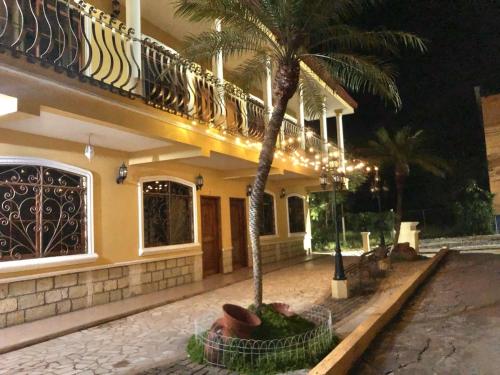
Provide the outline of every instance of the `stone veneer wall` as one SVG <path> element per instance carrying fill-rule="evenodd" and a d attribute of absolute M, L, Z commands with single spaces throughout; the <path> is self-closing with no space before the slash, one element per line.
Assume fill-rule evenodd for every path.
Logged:
<path fill-rule="evenodd" d="M 286 260 L 305 255 L 304 244 L 303 239 L 301 238 L 294 241 L 281 242 L 266 244 L 262 244 L 262 264 L 268 264 Z"/>
<path fill-rule="evenodd" d="M 103 304 L 157 291 L 172 287 L 190 283 L 194 280 L 194 256 L 174 259 L 87 271 L 2 284 L 0 280 L 0 328 L 16 325 Z"/>

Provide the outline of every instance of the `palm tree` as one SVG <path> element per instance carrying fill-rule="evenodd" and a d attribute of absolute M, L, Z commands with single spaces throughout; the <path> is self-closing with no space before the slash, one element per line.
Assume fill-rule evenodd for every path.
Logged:
<path fill-rule="evenodd" d="M 425 141 L 422 130 L 412 131 L 411 127 L 404 127 L 392 135 L 384 128 L 380 128 L 376 133 L 376 139 L 368 142 L 369 147 L 366 151 L 367 156 L 377 163 L 383 165 L 393 167 L 396 187 L 396 212 L 394 248 L 398 243 L 403 212 L 403 196 L 406 180 L 410 173 L 410 165 L 415 165 L 426 171 L 431 173 L 439 177 L 444 177 L 445 173 L 449 170 L 447 163 L 427 150 Z"/>
<path fill-rule="evenodd" d="M 275 73 L 272 86 L 273 100 L 272 113 L 266 127 L 250 201 L 250 216 L 249 231 L 253 257 L 254 287 L 254 302 L 258 309 L 262 303 L 262 281 L 259 230 L 260 217 L 263 195 L 274 156 L 276 143 L 288 103 L 301 83 L 308 91 L 311 87 L 309 78 L 301 72 L 300 63 L 304 62 L 332 78 L 348 89 L 358 92 L 368 92 L 379 96 L 397 108 L 402 105 L 395 82 L 394 69 L 385 59 L 398 54 L 401 47 L 425 50 L 424 42 L 413 34 L 381 30 L 377 31 L 364 31 L 354 26 L 353 19 L 366 9 L 367 5 L 377 0 L 317 0 L 312 2 L 308 0 L 176 0 L 177 14 L 196 22 L 220 22 L 223 31 L 208 31 L 188 38 L 185 53 L 190 57 L 207 62 L 221 52 L 225 57 L 238 56 L 250 53 L 251 57 L 242 62 L 235 74 L 248 80 L 254 80 L 265 75 L 265 65 L 270 63 Z M 306 100 L 318 97 L 312 91 L 310 96 L 305 92 L 306 104 L 310 109 L 322 106 L 322 100 Z"/>

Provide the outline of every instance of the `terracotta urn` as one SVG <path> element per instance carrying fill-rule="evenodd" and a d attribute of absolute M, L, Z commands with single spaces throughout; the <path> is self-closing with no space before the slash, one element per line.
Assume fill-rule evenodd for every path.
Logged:
<path fill-rule="evenodd" d="M 261 321 L 258 316 L 247 309 L 236 305 L 230 304 L 224 304 L 223 307 L 224 316 L 223 320 L 223 324 L 226 328 L 233 335 L 239 338 L 245 339 L 249 339 L 254 329 L 261 325 Z"/>

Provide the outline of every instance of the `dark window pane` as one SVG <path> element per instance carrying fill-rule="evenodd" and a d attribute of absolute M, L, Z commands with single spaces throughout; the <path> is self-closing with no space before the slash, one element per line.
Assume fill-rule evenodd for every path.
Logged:
<path fill-rule="evenodd" d="M 169 229 L 168 231 L 169 223 L 169 211 L 168 209 L 169 203 L 167 194 L 149 193 L 144 193 L 144 239 L 145 247 L 152 247 L 165 246 L 169 244 Z"/>
<path fill-rule="evenodd" d="M 263 200 L 262 213 L 260 229 L 260 235 L 263 236 L 268 235 L 272 235 L 276 234 L 275 227 L 274 197 L 270 194 L 264 192 Z"/>
<path fill-rule="evenodd" d="M 193 218 L 192 199 L 189 197 L 181 197 L 171 196 L 171 210 L 170 214 L 171 220 L 171 245 L 177 244 L 190 243 L 194 242 L 192 226 Z"/>
<path fill-rule="evenodd" d="M 292 196 L 288 198 L 288 207 L 289 223 L 289 227 L 290 233 L 304 233 L 305 231 L 304 203 L 304 199 L 296 196 Z"/>
<path fill-rule="evenodd" d="M 144 237 L 144 245 L 146 248 L 190 243 L 194 242 L 193 221 L 193 217 L 192 188 L 186 185 L 169 181 L 151 181 L 143 184 L 143 197 Z"/>

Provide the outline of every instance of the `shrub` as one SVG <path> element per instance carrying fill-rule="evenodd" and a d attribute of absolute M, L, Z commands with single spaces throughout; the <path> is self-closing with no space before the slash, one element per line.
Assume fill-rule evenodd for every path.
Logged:
<path fill-rule="evenodd" d="M 472 235 L 489 234 L 493 233 L 493 210 L 492 206 L 493 198 L 493 194 L 480 188 L 475 182 L 469 182 L 467 186 L 463 189 L 454 205 L 454 214 L 457 233 L 464 235 Z"/>

